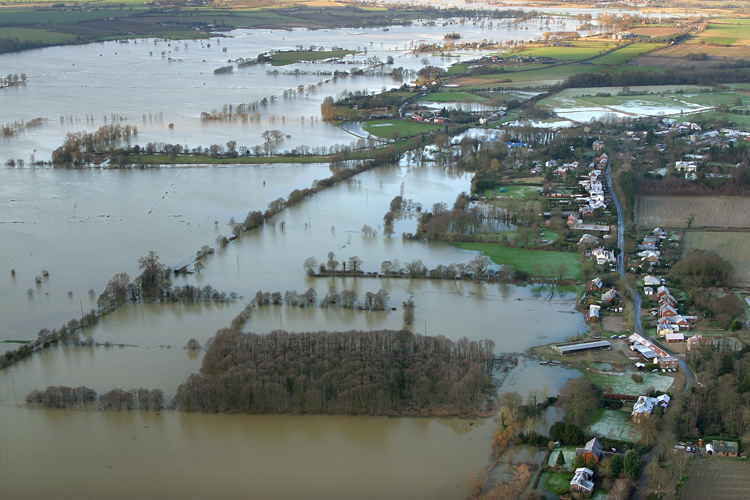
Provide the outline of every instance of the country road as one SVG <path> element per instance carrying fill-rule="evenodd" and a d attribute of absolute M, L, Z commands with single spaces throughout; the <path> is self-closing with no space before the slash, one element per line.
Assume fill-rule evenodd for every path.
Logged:
<path fill-rule="evenodd" d="M 624 216 L 621 204 L 614 187 L 610 171 L 610 161 L 607 162 L 606 173 L 607 183 L 617 211 L 618 217 L 618 243 L 619 253 L 617 257 L 617 270 L 621 278 L 625 278 L 624 258 L 625 252 L 625 246 L 624 235 L 625 231 L 624 222 Z M 642 298 L 639 291 L 635 290 L 632 286 L 628 284 L 628 289 L 633 299 L 634 309 L 634 328 L 635 332 L 645 337 L 641 321 L 641 316 Z M 643 471 L 637 482 L 630 500 L 642 500 L 645 491 L 649 481 L 649 476 Z M 691 369 L 682 359 L 678 358 L 678 365 L 685 375 L 686 379 L 685 391 L 696 381 L 694 372 Z M 657 457 L 657 452 L 655 446 L 650 452 L 641 457 L 643 461 L 643 470 L 645 471 L 646 466 Z M 664 430 L 662 429 L 659 436 L 663 436 Z"/>

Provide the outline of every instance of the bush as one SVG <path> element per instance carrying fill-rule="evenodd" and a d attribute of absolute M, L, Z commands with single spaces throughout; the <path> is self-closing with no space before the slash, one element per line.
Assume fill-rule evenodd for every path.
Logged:
<path fill-rule="evenodd" d="M 634 373 L 631 375 L 631 379 L 638 384 L 643 383 L 643 376 L 639 374 L 635 373 Z"/>

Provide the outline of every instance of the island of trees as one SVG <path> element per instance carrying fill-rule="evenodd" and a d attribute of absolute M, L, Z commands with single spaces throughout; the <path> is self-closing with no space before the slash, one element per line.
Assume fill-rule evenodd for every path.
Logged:
<path fill-rule="evenodd" d="M 487 340 L 480 342 L 463 339 L 456 342 L 444 338 L 416 335 L 406 330 L 293 333 L 278 331 L 263 335 L 223 328 L 210 341 L 199 373 L 191 375 L 178 389 L 174 403 L 183 411 L 311 414 L 458 416 L 480 415 L 492 384 L 493 342 Z"/>

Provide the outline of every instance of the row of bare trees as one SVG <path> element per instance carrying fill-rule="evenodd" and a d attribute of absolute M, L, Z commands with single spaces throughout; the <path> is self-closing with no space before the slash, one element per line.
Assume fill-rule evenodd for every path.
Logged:
<path fill-rule="evenodd" d="M 211 412 L 238 411 L 253 413 L 322 413 L 382 415 L 395 414 L 473 414 L 481 402 L 485 391 L 490 388 L 494 344 L 488 340 L 479 342 L 462 339 L 456 342 L 440 337 L 418 336 L 408 331 L 332 332 L 293 333 L 275 331 L 263 336 L 224 328 L 210 340 L 200 373 L 191 375 L 177 390 L 176 404 L 183 410 Z"/>
<path fill-rule="evenodd" d="M 97 401 L 97 394 L 95 390 L 84 386 L 73 388 L 65 386 L 49 386 L 43 391 L 35 389 L 25 397 L 28 404 L 38 404 L 45 408 L 56 409 L 67 409 L 76 408 L 81 409 Z M 162 391 L 157 389 L 151 390 L 142 388 L 126 390 L 115 388 L 103 394 L 98 397 L 98 407 L 107 410 L 133 410 L 137 409 L 157 411 L 163 408 L 164 397 Z"/>

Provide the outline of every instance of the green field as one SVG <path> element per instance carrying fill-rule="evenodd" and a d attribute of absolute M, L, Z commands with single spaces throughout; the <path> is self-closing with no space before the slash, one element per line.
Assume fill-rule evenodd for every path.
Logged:
<path fill-rule="evenodd" d="M 541 69 L 537 69 L 528 71 L 518 71 L 478 76 L 475 80 L 487 80 L 487 84 L 480 84 L 474 83 L 464 87 L 467 90 L 472 90 L 485 89 L 489 87 L 546 87 L 551 86 L 573 75 L 583 73 L 595 73 L 606 69 L 606 66 L 569 64 L 570 65 L 548 66 Z M 511 80 L 508 82 L 503 82 L 498 80 Z"/>
<path fill-rule="evenodd" d="M 562 60 L 582 60 L 594 57 L 603 51 L 615 46 L 617 42 L 600 42 L 578 41 L 572 43 L 568 46 L 531 46 L 519 52 L 521 54 L 527 54 L 536 57 L 547 57 Z"/>
<path fill-rule="evenodd" d="M 539 191 L 542 186 L 540 185 L 508 185 L 501 188 L 489 189 L 484 193 L 487 198 L 511 198 L 524 200 L 537 199 L 541 198 Z"/>
<path fill-rule="evenodd" d="M 697 39 L 701 42 L 725 45 L 731 45 L 739 43 L 745 44 L 750 38 L 750 20 L 746 19 L 718 19 L 710 21 L 706 30 L 698 35 Z"/>
<path fill-rule="evenodd" d="M 734 123 L 736 128 L 746 131 L 750 131 L 750 115 L 744 115 L 714 111 L 707 111 L 691 114 L 686 114 L 684 118 L 691 121 L 700 122 L 707 120 L 718 120 L 730 123 Z"/>
<path fill-rule="evenodd" d="M 282 66 L 304 61 L 316 61 L 330 59 L 338 59 L 350 54 L 357 54 L 358 52 L 353 50 L 321 51 L 316 51 L 305 50 L 301 51 L 287 51 L 271 54 L 272 66 Z"/>
<path fill-rule="evenodd" d="M 25 28 L 11 27 L 0 28 L 0 39 L 4 38 L 17 39 L 23 42 L 36 41 L 49 44 L 64 44 L 76 41 L 77 37 L 69 34 L 52 32 L 44 29 Z"/>
<path fill-rule="evenodd" d="M 653 387 L 657 391 L 667 391 L 673 382 L 673 377 L 657 373 L 647 373 L 641 373 L 644 382 L 640 383 L 633 381 L 629 374 L 623 373 L 614 373 L 608 374 L 600 373 L 586 374 L 590 381 L 600 387 L 611 387 L 611 392 L 617 394 L 623 394 L 635 396 L 643 395 L 649 387 Z"/>
<path fill-rule="evenodd" d="M 472 93 L 460 91 L 450 92 L 437 92 L 431 93 L 418 99 L 420 101 L 449 102 L 480 102 L 488 100 L 486 97 L 480 96 Z"/>
<path fill-rule="evenodd" d="M 535 276 L 541 274 L 543 278 L 552 276 L 550 269 L 557 269 L 563 262 L 567 268 L 564 277 L 566 279 L 582 280 L 581 263 L 578 253 L 536 250 L 528 250 L 512 247 L 506 247 L 498 244 L 484 243 L 459 243 L 458 245 L 461 249 L 484 252 L 496 264 L 510 266 L 513 270 L 523 271 Z"/>
<path fill-rule="evenodd" d="M 445 128 L 446 124 L 434 124 L 420 123 L 409 120 L 372 120 L 364 123 L 363 128 L 370 134 L 381 137 L 391 137 L 391 134 L 395 131 L 400 133 L 402 137 L 416 135 L 416 134 Z"/>
<path fill-rule="evenodd" d="M 619 65 L 644 53 L 655 49 L 662 46 L 662 44 L 642 43 L 635 43 L 615 50 L 604 55 L 592 59 L 591 62 L 595 64 L 610 65 Z"/>

